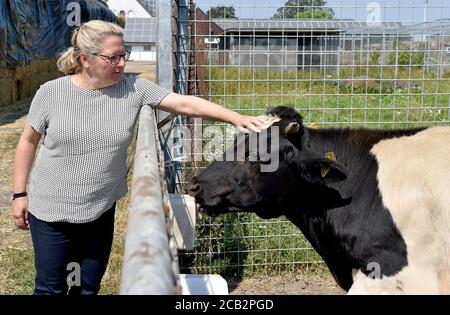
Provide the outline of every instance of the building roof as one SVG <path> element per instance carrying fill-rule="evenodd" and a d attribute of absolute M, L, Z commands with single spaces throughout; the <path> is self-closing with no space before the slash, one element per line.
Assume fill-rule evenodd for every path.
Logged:
<path fill-rule="evenodd" d="M 421 33 L 428 35 L 438 34 L 443 35 L 450 35 L 450 19 L 448 18 L 443 18 L 445 19 L 440 19 L 424 23 L 421 23 L 405 26 L 404 29 L 411 33 L 416 34 L 423 34 Z"/>
<path fill-rule="evenodd" d="M 124 38 L 125 43 L 145 43 L 156 42 L 157 38 L 156 25 L 156 18 L 130 18 L 130 17 L 126 19 Z"/>
<path fill-rule="evenodd" d="M 141 4 L 144 9 L 148 12 L 150 16 L 155 17 L 156 13 L 155 14 L 156 9 L 155 7 L 156 5 L 155 0 L 137 0 L 138 3 Z"/>
<path fill-rule="evenodd" d="M 332 20 L 328 21 L 298 20 L 297 19 L 289 20 L 261 19 L 214 19 L 213 21 L 225 31 L 229 32 L 236 31 L 251 31 L 260 30 L 283 31 L 328 31 L 351 32 L 355 31 L 362 32 L 373 32 L 380 33 L 381 30 L 396 31 L 401 27 L 401 23 L 395 22 L 383 22 L 375 24 L 371 24 L 366 22 L 361 22 L 350 20 Z"/>
<path fill-rule="evenodd" d="M 404 36 L 422 34 L 431 35 L 435 34 L 446 35 L 450 35 L 450 18 L 444 18 L 425 23 L 409 24 L 403 24 L 399 22 L 382 22 L 374 24 L 370 23 L 351 20 L 332 20 L 328 21 L 296 20 L 253 19 L 214 19 L 213 21 L 226 32 L 251 31 L 277 31 L 324 32 L 337 32 L 349 34 L 387 34 L 402 35 Z"/>

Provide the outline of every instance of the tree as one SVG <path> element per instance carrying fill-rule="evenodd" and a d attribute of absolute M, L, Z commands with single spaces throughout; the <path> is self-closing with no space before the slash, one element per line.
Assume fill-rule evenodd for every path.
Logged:
<path fill-rule="evenodd" d="M 332 9 L 324 7 L 326 4 L 326 0 L 288 0 L 283 6 L 277 9 L 277 13 L 272 17 L 275 19 L 331 19 L 334 17 L 334 13 Z"/>
<path fill-rule="evenodd" d="M 236 18 L 235 12 L 235 8 L 232 6 L 219 6 L 215 7 L 211 7 L 206 13 L 210 19 L 214 19 L 214 18 L 218 19 L 223 18 Z"/>
<path fill-rule="evenodd" d="M 327 11 L 323 11 L 315 9 L 311 9 L 306 11 L 300 12 L 298 13 L 295 18 L 298 19 L 303 19 L 322 20 L 329 20 L 333 19 L 333 14 L 332 14 Z"/>

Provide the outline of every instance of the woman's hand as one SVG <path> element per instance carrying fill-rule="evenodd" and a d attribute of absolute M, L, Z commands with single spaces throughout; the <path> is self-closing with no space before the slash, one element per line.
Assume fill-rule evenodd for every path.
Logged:
<path fill-rule="evenodd" d="M 260 131 L 269 127 L 270 125 L 267 124 L 262 118 L 255 116 L 249 116 L 241 115 L 239 114 L 236 119 L 233 123 L 241 132 L 248 133 L 252 131 L 256 132 L 260 132 Z"/>
<path fill-rule="evenodd" d="M 29 228 L 28 213 L 28 197 L 21 197 L 12 201 L 12 214 L 14 221 L 15 225 L 20 229 L 24 230 L 28 230 Z"/>

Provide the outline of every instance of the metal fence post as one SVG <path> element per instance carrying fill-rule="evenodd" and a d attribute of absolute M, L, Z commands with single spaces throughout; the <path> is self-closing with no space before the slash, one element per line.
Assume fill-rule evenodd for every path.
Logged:
<path fill-rule="evenodd" d="M 182 94 L 187 95 L 187 84 L 188 58 L 189 51 L 188 46 L 189 41 L 188 38 L 188 33 L 189 11 L 185 0 L 178 0 L 178 32 L 177 55 L 176 53 L 177 66 L 175 70 L 176 76 L 176 92 Z"/>
<path fill-rule="evenodd" d="M 172 24 L 174 19 L 172 8 L 173 0 L 159 0 L 156 5 L 157 19 L 158 17 L 157 28 L 157 32 L 158 34 L 156 78 L 158 84 L 166 89 L 173 90 L 175 85 L 174 74 L 174 45 Z M 167 143 L 170 139 L 172 127 L 173 123 L 168 125 L 165 125 L 160 128 L 160 134 L 162 138 L 164 157 L 166 161 L 165 173 L 169 192 L 173 193 L 176 192 L 176 171 L 174 163 L 171 160 L 171 155 Z M 158 122 L 160 122 L 173 118 L 171 114 L 163 111 L 158 111 Z"/>
<path fill-rule="evenodd" d="M 158 19 L 157 24 L 158 41 L 157 58 L 157 83 L 166 89 L 173 90 L 173 53 L 172 49 L 173 45 L 172 40 L 172 0 L 159 0 L 157 3 L 157 15 Z"/>

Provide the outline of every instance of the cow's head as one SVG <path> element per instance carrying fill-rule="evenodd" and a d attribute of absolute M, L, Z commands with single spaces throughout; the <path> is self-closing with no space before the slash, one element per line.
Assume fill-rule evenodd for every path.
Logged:
<path fill-rule="evenodd" d="M 281 106 L 269 110 L 267 114 L 278 118 L 264 133 L 260 133 L 259 141 L 266 141 L 266 149 L 261 151 L 259 147 L 249 146 L 249 138 L 253 135 L 247 135 L 242 143 L 236 143 L 232 149 L 236 154 L 245 144 L 245 158 L 230 161 L 230 155 L 225 154 L 224 161 L 215 161 L 201 173 L 192 179 L 188 186 L 188 191 L 190 195 L 194 196 L 201 209 L 213 216 L 229 212 L 254 212 L 262 218 L 269 218 L 278 217 L 284 214 L 280 212 L 283 207 L 296 199 L 299 203 L 307 203 L 312 191 L 316 194 L 323 194 L 322 199 L 327 199 L 326 203 L 341 200 L 339 193 L 333 189 L 326 187 L 328 183 L 346 179 L 346 172 L 340 165 L 314 152 L 308 148 L 308 140 L 302 122 L 302 116 L 291 108 Z M 265 166 L 273 162 L 274 157 L 279 161 L 273 171 L 264 171 Z M 277 128 L 279 132 L 274 132 L 273 128 Z"/>

